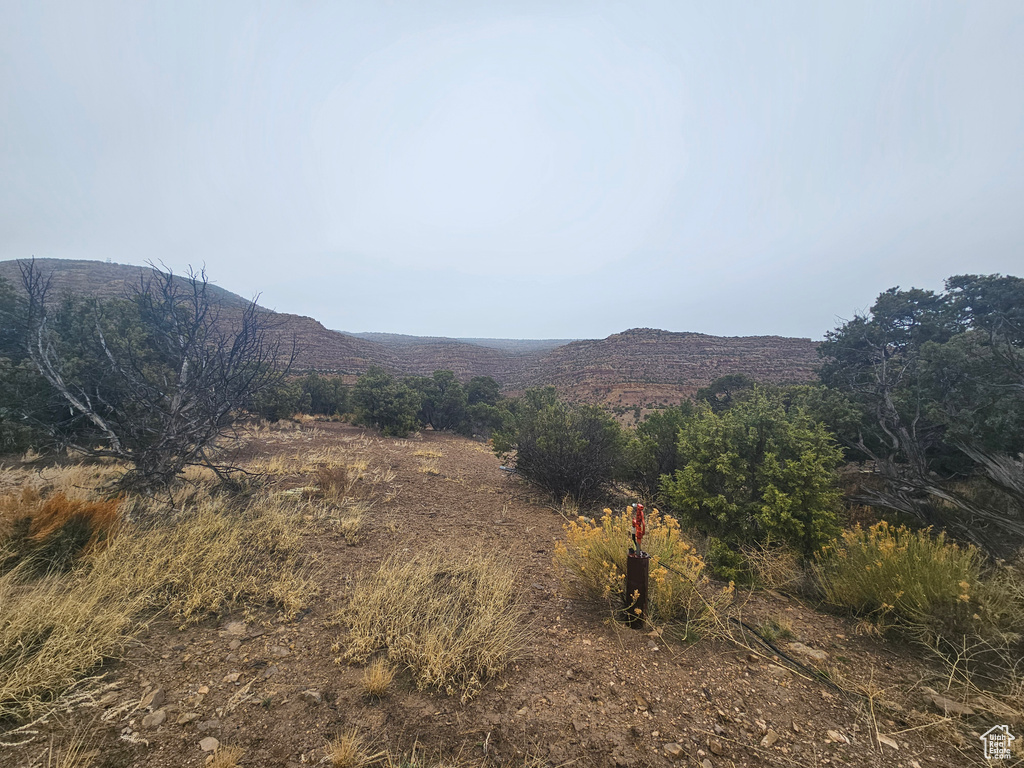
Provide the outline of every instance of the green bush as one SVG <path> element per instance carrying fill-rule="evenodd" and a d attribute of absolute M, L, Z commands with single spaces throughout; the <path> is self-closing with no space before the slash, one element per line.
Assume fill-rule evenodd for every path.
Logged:
<path fill-rule="evenodd" d="M 420 407 L 420 397 L 415 391 L 380 368 L 372 367 L 358 380 L 352 391 L 352 402 L 357 423 L 378 428 L 387 436 L 404 437 L 419 428 L 420 424 L 417 417 Z"/>
<path fill-rule="evenodd" d="M 590 405 L 571 405 L 560 401 L 553 387 L 527 390 L 509 427 L 494 435 L 495 452 L 510 464 L 526 479 L 549 493 L 557 500 L 567 497 L 579 502 L 597 499 L 606 494 L 622 464 L 624 441 L 618 424 L 600 408 Z"/>
<path fill-rule="evenodd" d="M 467 397 L 465 389 L 452 371 L 438 370 L 430 377 L 410 377 L 405 380 L 406 385 L 417 393 L 419 400 L 418 418 L 420 422 L 438 431 L 464 431 L 467 420 Z"/>
<path fill-rule="evenodd" d="M 672 474 L 683 465 L 679 449 L 679 431 L 694 412 L 693 404 L 685 402 L 676 407 L 650 413 L 637 427 L 627 446 L 626 455 L 625 480 L 641 497 L 652 500 L 658 499 L 661 477 Z"/>
<path fill-rule="evenodd" d="M 825 428 L 805 415 L 801 409 L 785 410 L 778 394 L 755 387 L 750 395 L 719 414 L 705 406 L 694 417 L 685 421 L 679 433 L 679 452 L 686 464 L 661 483 L 665 498 L 684 521 L 732 545 L 772 540 L 810 556 L 838 533 L 837 513 L 840 497 L 835 472 L 843 454 Z"/>

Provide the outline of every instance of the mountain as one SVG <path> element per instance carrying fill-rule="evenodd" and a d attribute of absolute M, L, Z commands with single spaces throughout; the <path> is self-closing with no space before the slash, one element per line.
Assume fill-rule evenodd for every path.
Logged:
<path fill-rule="evenodd" d="M 522 340 L 473 338 L 457 339 L 377 333 L 348 334 L 328 329 L 312 317 L 271 312 L 273 335 L 289 344 L 294 338 L 298 345 L 295 369 L 337 373 L 355 377 L 374 364 L 403 375 L 428 375 L 438 369 L 453 370 L 462 380 L 477 375 L 491 376 L 512 392 L 551 383 L 572 399 L 630 408 L 677 402 L 721 375 L 738 372 L 764 382 L 785 383 L 813 380 L 817 361 L 815 341 L 774 336 L 722 337 L 645 328 L 632 329 L 599 340 Z M 90 261 L 38 259 L 36 263 L 46 273 L 52 273 L 54 292 L 66 290 L 107 298 L 122 295 L 127 285 L 136 284 L 150 268 Z M 247 305 L 248 300 L 212 284 L 209 291 L 228 319 Z M 0 261 L 0 275 L 19 287 L 20 273 L 16 261 Z"/>

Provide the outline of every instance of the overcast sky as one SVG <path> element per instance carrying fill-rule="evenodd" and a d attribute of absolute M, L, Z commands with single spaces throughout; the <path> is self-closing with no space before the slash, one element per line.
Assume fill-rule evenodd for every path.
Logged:
<path fill-rule="evenodd" d="M 943 277 L 966 272 L 1024 274 L 1024 2 L 707 2 L 316 2 L 53 2 L 0 0 L 0 259 L 36 256 L 206 266 L 214 283 L 275 309 L 312 316 L 331 328 L 431 335 L 539 338 L 598 337 L 637 326 L 728 335 L 821 336 L 893 285 L 940 288 Z"/>

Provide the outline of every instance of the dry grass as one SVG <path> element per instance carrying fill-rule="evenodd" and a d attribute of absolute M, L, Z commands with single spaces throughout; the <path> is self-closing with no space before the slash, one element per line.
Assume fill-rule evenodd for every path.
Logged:
<path fill-rule="evenodd" d="M 798 555 L 791 550 L 772 546 L 768 544 L 742 548 L 742 552 L 755 584 L 772 589 L 792 588 L 798 585 L 802 578 Z"/>
<path fill-rule="evenodd" d="M 416 457 L 438 459 L 442 458 L 444 455 L 440 449 L 421 449 L 413 452 L 412 455 Z"/>
<path fill-rule="evenodd" d="M 0 603 L 3 607 L 3 620 L 0 624 L 0 717 L 36 716 L 52 705 L 55 697 L 103 659 L 118 654 L 149 614 L 162 609 L 185 625 L 242 603 L 276 604 L 291 615 L 301 608 L 311 589 L 298 561 L 298 533 L 291 518 L 279 508 L 260 498 L 240 509 L 224 499 L 210 498 L 177 515 L 150 502 L 130 499 L 138 518 L 150 523 L 123 523 L 104 548 L 89 552 L 67 573 L 34 578 L 30 569 L 21 565 L 0 576 Z"/>
<path fill-rule="evenodd" d="M 441 471 L 439 463 L 435 461 L 426 461 L 419 464 L 418 471 L 422 473 L 433 476 L 437 476 L 441 474 Z"/>
<path fill-rule="evenodd" d="M 498 674 L 516 658 L 528 631 L 515 569 L 507 558 L 495 553 L 454 551 L 436 546 L 410 556 L 392 556 L 375 574 L 358 584 L 342 617 L 351 628 L 346 659 L 361 663 L 381 650 L 393 661 L 410 668 L 419 688 L 432 688 L 460 696 L 464 702 L 480 691 L 486 680 Z"/>
<path fill-rule="evenodd" d="M 373 698 L 381 698 L 387 693 L 395 677 L 395 668 L 383 659 L 376 659 L 364 671 L 361 683 L 364 695 Z"/>
<path fill-rule="evenodd" d="M 211 760 L 206 764 L 209 768 L 236 768 L 243 753 L 243 749 L 235 746 L 220 746 L 214 753 Z"/>
<path fill-rule="evenodd" d="M 65 747 L 56 747 L 52 740 L 45 755 L 45 768 L 90 768 L 94 763 L 97 751 L 87 751 L 86 741 L 82 734 L 75 734 Z"/>
<path fill-rule="evenodd" d="M 359 768 L 378 763 L 391 757 L 385 752 L 369 753 L 356 729 L 352 729 L 328 741 L 324 749 L 326 761 L 334 768 Z"/>

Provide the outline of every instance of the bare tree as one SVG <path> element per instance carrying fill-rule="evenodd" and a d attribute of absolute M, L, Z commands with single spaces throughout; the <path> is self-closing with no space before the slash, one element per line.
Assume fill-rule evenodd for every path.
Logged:
<path fill-rule="evenodd" d="M 224 480 L 235 470 L 218 449 L 218 441 L 231 435 L 238 413 L 262 392 L 279 384 L 294 359 L 294 344 L 287 354 L 269 336 L 271 315 L 253 301 L 235 312 L 211 300 L 207 274 L 190 269 L 185 278 L 155 267 L 126 290 L 123 298 L 104 302 L 66 298 L 60 303 L 50 300 L 52 276 L 44 276 L 33 261 L 20 263 L 23 285 L 28 296 L 28 353 L 38 370 L 69 409 L 66 422 L 45 425 L 61 442 L 86 455 L 111 457 L 128 462 L 132 467 L 119 481 L 122 487 L 148 491 L 169 486 L 189 465 L 210 467 Z"/>

